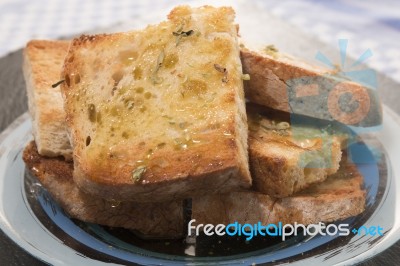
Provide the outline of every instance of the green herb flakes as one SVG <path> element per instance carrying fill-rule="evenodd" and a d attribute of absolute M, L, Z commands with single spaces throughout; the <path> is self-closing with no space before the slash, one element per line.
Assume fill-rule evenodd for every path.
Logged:
<path fill-rule="evenodd" d="M 250 80 L 250 75 L 248 74 L 243 74 L 242 76 L 242 80 L 246 80 L 244 81 Z"/>
<path fill-rule="evenodd" d="M 267 45 L 264 50 L 266 54 L 267 54 L 273 57 L 274 58 L 278 57 L 277 56 L 277 53 L 280 51 L 273 45 Z"/>
<path fill-rule="evenodd" d="M 193 35 L 194 31 L 194 30 L 183 31 L 183 25 L 181 25 L 178 29 L 177 31 L 172 32 L 172 33 L 176 38 L 176 46 L 178 46 L 180 42 L 183 37 L 188 37 L 192 35 Z"/>
<path fill-rule="evenodd" d="M 162 65 L 165 57 L 164 49 L 163 51 L 162 49 L 157 59 L 156 65 L 152 75 L 151 78 L 153 84 L 161 84 L 163 82 L 163 78 L 158 76 L 158 72 Z"/>
<path fill-rule="evenodd" d="M 133 169 L 132 176 L 132 181 L 135 182 L 139 182 L 142 177 L 146 171 L 147 170 L 146 166 L 141 166 L 137 167 L 134 171 Z"/>

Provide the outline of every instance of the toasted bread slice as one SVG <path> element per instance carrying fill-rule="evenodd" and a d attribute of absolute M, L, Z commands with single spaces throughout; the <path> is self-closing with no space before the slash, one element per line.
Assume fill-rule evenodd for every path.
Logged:
<path fill-rule="evenodd" d="M 340 77 L 336 71 L 306 63 L 299 59 L 271 50 L 259 53 L 243 48 L 240 53 L 244 72 L 250 74 L 250 80 L 244 82 L 246 98 L 255 103 L 279 110 L 321 119 L 338 121 L 344 124 L 365 127 L 380 125 L 382 121 L 382 110 L 377 90 L 352 81 L 345 77 Z"/>
<path fill-rule="evenodd" d="M 255 192 L 236 192 L 225 195 L 212 195 L 192 200 L 192 219 L 196 219 L 196 224 L 223 224 L 227 225 L 236 221 L 242 224 L 248 223 L 253 224 L 260 222 L 265 225 L 265 224 L 282 222 L 284 224 L 289 224 L 300 223 L 305 225 L 314 224 L 321 222 L 330 222 L 343 219 L 357 215 L 365 210 L 366 193 L 362 186 L 363 182 L 363 178 L 354 164 L 347 163 L 340 168 L 337 173 L 329 177 L 325 182 L 313 185 L 301 192 L 286 198 L 275 199 L 267 195 Z"/>
<path fill-rule="evenodd" d="M 178 238 L 183 235 L 184 222 L 183 213 L 183 203 L 178 201 L 154 203 L 112 202 L 91 195 L 83 192 L 77 187 L 72 178 L 73 168 L 72 162 L 68 162 L 59 157 L 45 157 L 38 154 L 35 143 L 31 142 L 26 147 L 23 154 L 23 158 L 29 170 L 38 178 L 41 183 L 53 197 L 57 203 L 61 205 L 65 212 L 73 218 L 84 221 L 114 227 L 120 227 L 137 231 L 149 237 L 159 237 Z"/>
<path fill-rule="evenodd" d="M 328 175 L 334 174 L 339 169 L 339 165 L 341 158 L 341 143 L 344 138 L 342 135 L 335 135 L 322 128 L 302 124 L 300 125 L 291 123 L 289 116 L 284 113 L 261 108 L 257 106 L 249 104 L 247 109 L 249 128 L 249 149 L 250 167 L 253 180 L 253 187 L 258 191 L 271 196 L 279 198 L 286 197 L 305 188 L 311 184 L 324 181 Z"/>
<path fill-rule="evenodd" d="M 107 35 L 83 36 L 73 40 L 65 62 L 62 75 L 66 81 L 62 84 L 68 125 L 71 129 L 74 163 L 74 179 L 79 187 L 90 193 L 110 199 L 150 202 L 167 200 L 247 188 L 251 185 L 247 153 L 247 127 L 239 47 L 237 39 L 237 27 L 233 24 L 234 12 L 231 8 L 215 8 L 207 6 L 193 9 L 185 5 L 172 10 L 167 21 L 154 26 L 148 26 L 145 30 Z"/>
<path fill-rule="evenodd" d="M 280 130 L 266 130 L 265 125 L 262 127 L 258 122 L 261 113 L 263 113 L 263 121 L 269 124 L 273 121 L 267 117 L 272 117 L 276 120 L 290 122 L 290 117 L 285 113 L 258 108 L 253 104 L 248 104 L 247 110 L 251 126 L 249 136 L 250 163 L 254 180 L 254 187 L 261 192 L 277 197 L 288 196 L 315 182 L 320 182 L 326 179 L 327 174 L 332 174 L 337 170 L 340 159 L 340 150 L 337 146 L 337 141 L 339 136 L 333 136 L 332 141 L 331 158 L 327 158 L 329 154 L 315 153 L 308 159 L 318 160 L 322 158 L 323 163 L 331 167 L 308 168 L 306 171 L 299 162 L 300 158 L 307 150 L 295 145 L 303 140 L 299 135 L 296 140 L 291 136 L 281 136 L 284 131 Z M 47 51 L 46 56 L 48 62 L 47 69 L 53 70 L 61 67 L 54 64 L 55 60 L 51 59 L 66 52 L 67 43 L 63 41 L 33 41 L 30 43 L 40 43 L 41 49 Z M 65 131 L 64 122 L 65 117 L 61 101 L 52 101 L 52 110 L 56 109 L 60 115 L 52 116 L 47 117 L 46 123 L 52 125 L 60 125 L 54 130 L 57 132 Z M 55 146 L 58 140 L 65 143 L 61 154 L 70 154 L 71 150 L 66 132 L 63 134 L 58 134 L 56 138 L 48 138 L 49 148 L 50 154 L 57 154 L 57 150 L 50 148 Z M 37 112 L 46 112 L 45 105 L 41 105 L 35 104 L 36 108 L 32 109 L 32 117 L 38 116 Z M 37 65 L 40 63 L 40 58 L 34 57 L 26 57 L 26 64 Z M 48 86 L 40 91 L 42 95 L 54 93 L 59 87 L 54 88 Z M 44 83 L 48 77 L 44 69 L 41 75 L 41 79 Z M 275 146 L 275 149 L 269 149 L 269 145 Z M 310 134 L 315 133 L 315 130 L 310 129 Z M 52 136 L 51 131 L 47 131 L 48 135 Z M 41 142 L 37 138 L 36 142 Z M 289 135 L 292 131 L 289 129 Z"/>
<path fill-rule="evenodd" d="M 29 109 L 32 119 L 32 131 L 38 148 L 38 152 L 42 155 L 53 157 L 56 156 L 63 156 L 67 159 L 72 159 L 72 151 L 67 134 L 65 119 L 65 113 L 63 107 L 63 99 L 59 88 L 52 88 L 52 84 L 57 83 L 60 79 L 60 73 L 69 45 L 69 41 L 57 41 L 35 40 L 29 42 L 24 51 L 24 56 L 23 71 L 27 89 Z"/>

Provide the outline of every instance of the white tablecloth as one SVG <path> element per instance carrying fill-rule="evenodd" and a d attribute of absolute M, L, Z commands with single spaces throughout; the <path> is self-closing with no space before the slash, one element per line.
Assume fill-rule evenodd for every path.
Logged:
<path fill-rule="evenodd" d="M 280 0 L 255 0 L 246 2 L 247 5 L 256 5 L 257 9 L 272 13 L 276 16 L 295 25 L 305 32 L 314 35 L 324 42 L 336 47 L 339 39 L 344 38 L 348 39 L 348 52 L 352 57 L 357 58 L 367 49 L 371 49 L 373 56 L 366 61 L 366 63 L 400 82 L 400 51 L 398 42 L 400 41 L 400 1 L 392 0 L 370 1 L 366 0 L 344 1 L 322 1 L 312 0 L 302 1 L 288 0 L 284 1 Z M 61 0 L 0 0 L 0 56 L 23 47 L 28 40 L 35 38 L 57 38 L 109 27 L 127 21 L 132 21 L 136 16 L 147 17 L 152 21 L 153 14 L 164 14 L 164 18 L 173 6 L 183 3 L 198 5 L 202 1 L 164 1 L 112 0 L 99 1 L 89 0 L 73 0 L 69 1 Z M 228 5 L 243 0 L 235 1 L 215 1 L 215 5 Z M 268 23 L 263 21 L 259 23 Z"/>

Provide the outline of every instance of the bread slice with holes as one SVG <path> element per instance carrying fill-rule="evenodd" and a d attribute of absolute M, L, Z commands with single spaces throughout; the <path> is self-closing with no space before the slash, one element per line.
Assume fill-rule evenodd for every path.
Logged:
<path fill-rule="evenodd" d="M 362 187 L 363 183 L 363 178 L 354 164 L 345 161 L 338 172 L 330 177 L 323 183 L 315 184 L 304 190 L 289 197 L 277 199 L 261 193 L 253 192 L 236 192 L 225 195 L 212 195 L 200 198 L 196 198 L 192 199 L 192 219 L 196 219 L 196 224 L 228 224 L 236 222 L 243 224 L 255 224 L 259 222 L 264 225 L 271 223 L 293 224 L 296 222 L 306 225 L 311 224 L 316 224 L 320 222 L 331 222 L 343 219 L 357 215 L 365 211 L 366 193 Z"/>
<path fill-rule="evenodd" d="M 105 35 L 82 36 L 73 40 L 64 64 L 62 75 L 65 81 L 61 86 L 65 101 L 65 109 L 73 147 L 74 179 L 79 187 L 89 193 L 109 199 L 146 202 L 170 200 L 205 194 L 226 192 L 250 187 L 251 181 L 248 166 L 247 143 L 247 127 L 239 47 L 237 37 L 237 27 L 234 23 L 234 11 L 227 7 L 216 8 L 208 6 L 197 8 L 182 6 L 172 9 L 166 21 L 143 30 Z"/>
<path fill-rule="evenodd" d="M 286 113 L 264 108 L 253 104 L 247 104 L 247 110 L 249 129 L 249 154 L 250 168 L 253 180 L 253 185 L 254 189 L 265 194 L 278 198 L 286 197 L 307 187 L 312 184 L 321 182 L 326 180 L 327 176 L 333 174 L 338 170 L 341 157 L 341 147 L 347 138 L 345 134 L 340 132 L 331 130 L 331 125 L 327 126 L 317 126 L 313 120 L 314 125 L 309 124 L 301 117 L 295 119 Z"/>
<path fill-rule="evenodd" d="M 281 197 L 288 196 L 300 190 L 313 183 L 324 181 L 328 175 L 333 173 L 337 170 L 341 156 L 338 141 L 342 136 L 338 134 L 332 135 L 331 143 L 325 143 L 325 148 L 331 148 L 330 152 L 321 153 L 321 135 L 315 136 L 320 131 L 308 125 L 301 127 L 295 127 L 297 133 L 307 133 L 307 136 L 292 133 L 290 126 L 290 116 L 285 113 L 262 108 L 253 104 L 247 104 L 250 128 L 249 135 L 250 164 L 254 181 L 254 189 L 275 197 Z M 41 81 L 50 84 L 51 76 L 44 75 L 47 69 L 53 70 L 62 67 L 55 64 L 57 57 L 65 57 L 61 55 L 66 52 L 67 43 L 63 41 L 33 41 L 30 43 L 41 43 L 41 50 L 45 50 L 48 63 L 47 68 L 42 71 Z M 58 132 L 65 131 L 65 115 L 60 101 L 53 101 L 51 108 L 62 114 L 57 116 L 48 116 L 45 125 L 59 125 L 53 131 Z M 58 134 L 56 138 L 48 138 L 50 154 L 58 154 L 50 147 L 55 147 L 58 141 L 69 143 L 66 132 L 62 134 Z M 307 151 L 309 154 L 308 161 L 323 164 L 312 168 L 304 168 L 305 164 L 299 160 Z M 314 144 L 319 143 L 309 151 L 304 147 L 298 146 L 306 139 L 312 138 Z M 25 62 L 31 65 L 39 65 L 41 58 L 33 57 L 27 57 Z M 60 89 L 48 86 L 42 90 L 41 95 L 51 94 Z M 46 112 L 45 105 L 36 105 L 32 117 L 38 116 L 38 112 Z M 289 127 L 288 129 L 277 129 L 275 125 L 270 124 L 277 122 L 286 122 Z M 62 154 L 72 154 L 70 145 L 65 145 Z M 326 131 L 322 136 L 329 136 Z M 52 136 L 52 131 L 46 131 Z M 270 146 L 276 147 L 270 150 Z M 36 139 L 37 144 L 41 141 Z"/>
<path fill-rule="evenodd" d="M 120 227 L 136 231 L 138 234 L 147 238 L 178 238 L 183 236 L 184 232 L 184 217 L 183 202 L 179 201 L 152 203 L 118 202 L 105 200 L 100 197 L 96 197 L 83 192 L 77 187 L 72 178 L 73 170 L 73 163 L 66 161 L 61 157 L 46 157 L 39 154 L 36 147 L 35 143 L 31 142 L 26 147 L 23 154 L 23 158 L 28 168 L 38 179 L 55 200 L 70 217 L 83 221 L 113 227 Z"/>
<path fill-rule="evenodd" d="M 278 110 L 326 120 L 337 121 L 347 125 L 366 127 L 376 126 L 382 124 L 382 110 L 376 86 L 375 74 L 368 69 L 362 71 L 349 73 L 354 78 L 358 78 L 363 84 L 352 81 L 341 73 L 339 69 L 334 70 L 310 64 L 302 60 L 279 52 L 276 48 L 269 46 L 265 51 L 259 52 L 251 51 L 245 48 L 241 48 L 241 57 L 244 73 L 250 74 L 250 80 L 244 82 L 246 97 L 252 102 Z"/>
<path fill-rule="evenodd" d="M 58 41 L 34 40 L 29 42 L 24 50 L 23 61 L 23 71 L 26 84 L 28 99 L 29 110 L 32 118 L 32 131 L 37 147 L 39 154 L 52 157 L 57 156 L 62 156 L 70 160 L 72 157 L 72 151 L 67 134 L 65 119 L 65 113 L 63 107 L 63 99 L 59 88 L 52 88 L 52 84 L 57 83 L 60 79 L 60 73 L 69 45 L 69 41 Z"/>

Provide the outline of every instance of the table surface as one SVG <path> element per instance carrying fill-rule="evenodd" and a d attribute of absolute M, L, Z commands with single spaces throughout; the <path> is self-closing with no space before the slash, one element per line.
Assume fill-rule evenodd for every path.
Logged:
<path fill-rule="evenodd" d="M 85 31 L 107 27 L 132 19 L 135 15 L 146 14 L 151 14 L 150 10 L 161 10 L 166 14 L 170 7 L 176 5 L 181 1 L 154 1 L 150 3 L 146 1 L 103 1 L 99 5 L 97 1 L 68 1 L 68 4 L 60 1 L 0 1 L 0 55 L 0 105 L 0 131 L 4 130 L 12 121 L 27 110 L 25 87 L 21 72 L 22 53 L 21 49 L 28 40 L 34 38 L 56 38 L 73 35 Z M 379 84 L 383 88 L 380 92 L 384 102 L 399 114 L 400 107 L 397 103 L 399 98 L 394 90 L 400 88 L 399 84 L 400 80 L 400 53 L 397 42 L 400 38 L 400 8 L 394 8 L 400 4 L 394 1 L 384 5 L 380 0 L 378 5 L 368 1 L 353 1 L 351 5 L 340 1 L 331 1 L 323 4 L 317 1 L 311 0 L 301 2 L 292 0 L 284 1 L 270 0 L 272 1 L 259 1 L 250 2 L 259 9 L 271 12 L 277 17 L 282 18 L 326 43 L 336 43 L 337 39 L 344 38 L 356 40 L 348 50 L 349 54 L 355 57 L 363 50 L 370 48 L 374 50 L 374 58 L 368 64 L 379 71 Z M 0 265 L 46 265 L 22 250 L 0 231 Z M 397 265 L 400 260 L 400 241 L 393 246 L 361 265 Z M 188 1 L 196 5 L 205 1 Z M 223 4 L 229 5 L 232 1 L 222 1 Z"/>

